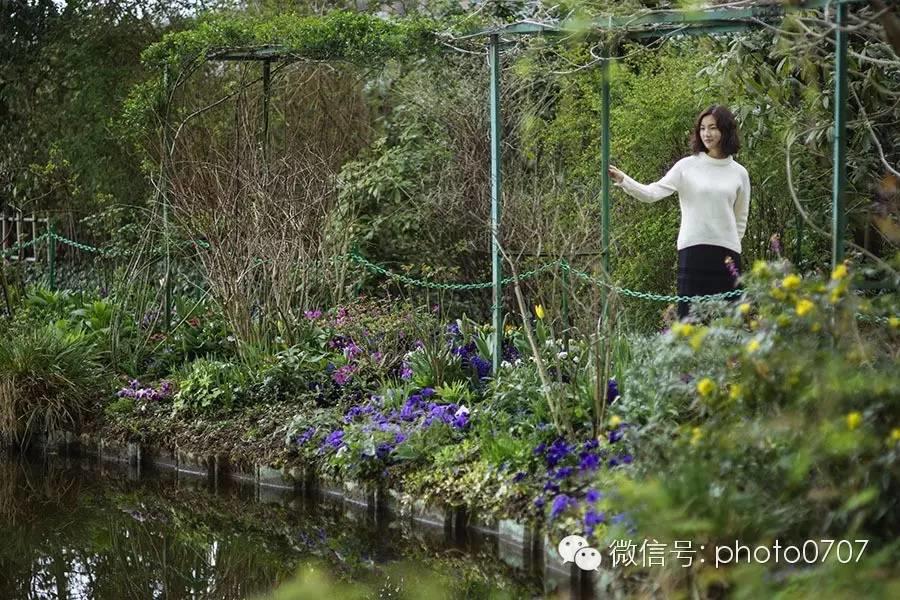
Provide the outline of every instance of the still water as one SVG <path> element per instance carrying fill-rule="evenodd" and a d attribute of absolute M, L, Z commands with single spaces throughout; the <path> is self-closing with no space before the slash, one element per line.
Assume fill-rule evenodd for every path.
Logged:
<path fill-rule="evenodd" d="M 258 491 L 254 486 L 223 484 L 168 471 L 135 473 L 120 465 L 54 457 L 16 458 L 0 454 L 0 600 L 39 599 L 211 598 L 226 599 L 266 597 L 294 578 L 299 568 L 314 563 L 330 580 L 365 585 L 372 598 L 412 598 L 422 583 L 457 598 L 528 598 L 544 596 L 543 585 L 533 566 L 511 566 L 499 558 L 496 538 L 470 534 L 456 540 L 442 530 L 395 519 L 389 520 L 337 501 Z"/>

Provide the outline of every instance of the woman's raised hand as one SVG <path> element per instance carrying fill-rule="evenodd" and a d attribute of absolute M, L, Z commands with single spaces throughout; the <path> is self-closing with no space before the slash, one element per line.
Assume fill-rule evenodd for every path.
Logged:
<path fill-rule="evenodd" d="M 608 168 L 608 172 L 611 179 L 616 183 L 620 183 L 624 180 L 625 174 L 621 170 L 611 165 Z"/>

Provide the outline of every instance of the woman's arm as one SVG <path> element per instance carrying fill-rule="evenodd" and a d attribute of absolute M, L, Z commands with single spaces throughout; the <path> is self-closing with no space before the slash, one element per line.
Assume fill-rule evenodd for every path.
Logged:
<path fill-rule="evenodd" d="M 734 212 L 737 231 L 739 239 L 743 239 L 748 221 L 751 185 L 748 175 L 745 170 L 742 176 L 742 180 L 737 195 L 734 206 Z"/>
<path fill-rule="evenodd" d="M 641 201 L 650 203 L 658 201 L 676 192 L 680 181 L 680 161 L 670 169 L 663 178 L 653 184 L 645 185 L 637 182 L 615 167 L 610 166 L 609 171 L 610 177 L 615 181 L 615 185 L 621 188 L 631 196 Z"/>

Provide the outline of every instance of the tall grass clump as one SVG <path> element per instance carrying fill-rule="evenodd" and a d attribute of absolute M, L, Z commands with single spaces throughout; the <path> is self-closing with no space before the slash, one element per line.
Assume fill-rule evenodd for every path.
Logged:
<path fill-rule="evenodd" d="M 105 387 L 99 385 L 103 377 L 97 348 L 92 339 L 81 330 L 72 329 L 62 322 L 16 331 L 8 331 L 4 342 L 0 347 L 0 438 L 7 442 L 25 445 L 32 434 L 43 431 L 51 431 L 76 424 L 87 408 L 96 391 Z"/>

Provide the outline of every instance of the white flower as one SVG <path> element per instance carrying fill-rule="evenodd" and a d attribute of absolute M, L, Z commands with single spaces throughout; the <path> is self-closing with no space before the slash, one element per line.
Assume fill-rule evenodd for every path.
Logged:
<path fill-rule="evenodd" d="M 576 363 L 580 360 L 579 359 L 578 355 L 573 355 L 572 357 L 572 361 Z"/>
<path fill-rule="evenodd" d="M 515 360 L 516 361 L 512 364 L 516 367 L 520 366 L 522 364 L 522 360 L 523 359 L 519 358 Z"/>
<path fill-rule="evenodd" d="M 563 360 L 567 358 L 568 356 L 568 352 L 564 351 L 562 351 L 558 353 L 557 358 L 561 360 Z"/>
<path fill-rule="evenodd" d="M 455 417 L 459 417 L 464 414 L 467 415 L 469 414 L 469 410 L 465 405 L 461 405 L 454 415 Z"/>
<path fill-rule="evenodd" d="M 508 369 L 512 368 L 512 364 L 509 362 L 504 360 L 503 362 L 502 360 L 500 367 L 504 369 Z"/>
<path fill-rule="evenodd" d="M 226 338 L 228 342 L 235 342 L 236 338 L 234 337 L 236 336 L 230 335 Z"/>

